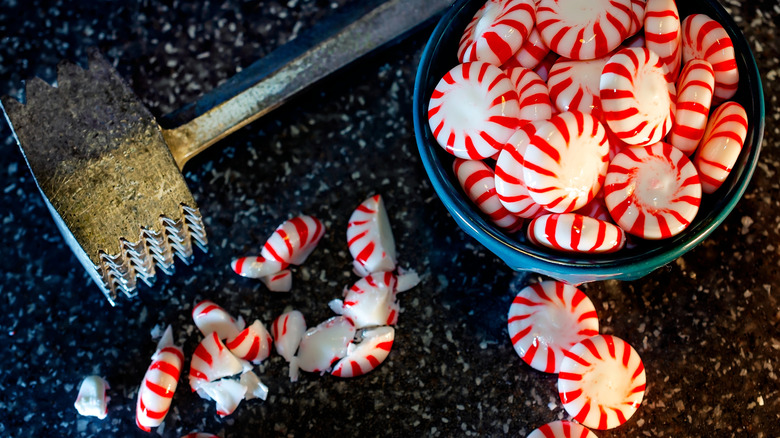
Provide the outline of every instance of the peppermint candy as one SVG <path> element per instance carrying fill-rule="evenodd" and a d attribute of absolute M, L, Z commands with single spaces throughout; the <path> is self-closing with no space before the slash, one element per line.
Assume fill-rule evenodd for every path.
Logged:
<path fill-rule="evenodd" d="M 559 395 L 565 410 L 578 422 L 588 427 L 602 430 L 614 428 L 626 422 L 634 413 L 643 400 L 646 383 L 645 370 L 641 359 L 633 347 L 620 338 L 609 335 L 597 335 L 579 342 L 566 352 L 560 367 L 558 386 Z"/>
<path fill-rule="evenodd" d="M 681 62 L 681 25 L 678 11 L 675 0 L 647 0 L 644 15 L 644 31 L 647 49 L 656 53 L 667 68 L 670 81 L 675 81 L 679 74 Z"/>
<path fill-rule="evenodd" d="M 296 381 L 298 369 L 308 372 L 319 372 L 324 373 L 330 371 L 333 365 L 347 355 L 349 345 L 355 335 L 356 331 L 354 324 L 347 318 L 342 316 L 338 316 L 329 319 L 315 327 L 308 330 L 304 335 L 300 343 L 297 355 L 290 362 L 290 376 L 292 381 Z"/>
<path fill-rule="evenodd" d="M 717 108 L 713 113 L 708 123 L 698 151 L 694 158 L 694 163 L 699 173 L 703 193 L 714 193 L 726 179 L 730 173 L 739 156 L 747 134 L 748 123 L 746 112 L 740 104 L 735 102 L 726 102 Z"/>
<path fill-rule="evenodd" d="M 559 58 L 558 54 L 552 51 L 550 51 L 541 61 L 537 66 L 533 68 L 534 72 L 538 74 L 543 81 L 547 81 L 549 77 L 549 73 L 552 67 Z"/>
<path fill-rule="evenodd" d="M 192 313 L 192 317 L 195 324 L 203 335 L 207 336 L 215 332 L 220 339 L 224 339 L 235 338 L 244 327 L 245 324 L 243 318 L 235 319 L 224 308 L 209 300 L 203 300 L 194 307 Z"/>
<path fill-rule="evenodd" d="M 578 0 L 540 0 L 537 9 L 537 27 L 545 44 L 553 51 L 564 57 L 577 60 L 595 59 L 604 56 L 619 46 L 622 41 L 629 35 L 633 14 L 631 0 L 593 0 L 586 2 Z"/>
<path fill-rule="evenodd" d="M 109 386 L 105 379 L 99 376 L 93 375 L 84 378 L 79 387 L 79 391 L 74 406 L 80 415 L 85 416 L 93 416 L 103 420 L 107 414 L 107 407 L 110 400 L 106 393 Z"/>
<path fill-rule="evenodd" d="M 226 347 L 237 357 L 255 364 L 259 364 L 269 356 L 273 340 L 260 320 L 256 320 L 254 323 L 242 331 L 235 337 L 227 340 Z"/>
<path fill-rule="evenodd" d="M 599 96 L 600 92 L 599 85 L 603 69 L 609 59 L 609 55 L 598 59 L 583 61 L 568 60 L 561 58 L 553 66 L 549 73 L 548 84 L 550 97 L 558 111 L 562 112 L 571 111 L 579 111 L 593 114 L 597 118 L 601 117 L 601 108 Z"/>
<path fill-rule="evenodd" d="M 469 159 L 483 159 L 495 155 L 518 127 L 519 121 L 520 109 L 517 93 L 511 80 L 499 67 L 480 61 L 461 64 L 450 70 L 439 82 L 433 92 L 429 103 L 428 118 L 431 130 L 438 143 L 448 152 L 460 158 Z"/>
<path fill-rule="evenodd" d="M 522 219 L 511 214 L 501 203 L 496 193 L 494 172 L 488 165 L 481 161 L 456 158 L 453 163 L 453 169 L 461 186 L 467 195 L 477 206 L 494 224 L 511 233 L 519 230 L 523 224 Z"/>
<path fill-rule="evenodd" d="M 533 121 L 549 119 L 552 115 L 552 105 L 547 85 L 534 71 L 526 68 L 519 67 L 506 70 L 505 71 L 510 78 L 518 93 L 520 105 L 519 126 L 525 125 L 527 123 Z"/>
<path fill-rule="evenodd" d="M 295 354 L 306 330 L 306 323 L 303 315 L 300 311 L 294 310 L 289 310 L 276 318 L 271 326 L 271 330 L 272 336 L 275 341 L 275 348 L 278 354 L 285 358 L 286 362 L 290 362 Z"/>
<path fill-rule="evenodd" d="M 506 62 L 513 54 L 519 50 L 533 27 L 535 19 L 535 6 L 532 0 L 487 0 L 483 6 L 479 9 L 467 26 L 460 40 L 457 54 L 460 62 L 483 61 L 499 66 Z"/>
<path fill-rule="evenodd" d="M 536 429 L 529 434 L 526 438 L 598 438 L 595 434 L 580 424 L 567 421 L 556 421 L 544 425 Z"/>
<path fill-rule="evenodd" d="M 540 124 L 525 151 L 523 177 L 529 193 L 533 200 L 551 212 L 562 213 L 573 211 L 590 202 L 601 187 L 607 171 L 609 147 L 605 129 L 597 119 L 590 114 L 575 111 L 557 114 L 548 121 Z"/>
<path fill-rule="evenodd" d="M 523 218 L 533 218 L 544 212 L 544 208 L 533 200 L 530 195 L 523 179 L 524 154 L 532 136 L 540 122 L 536 121 L 525 125 L 512 136 L 500 153 L 496 162 L 495 179 L 495 189 L 500 202 L 510 213 Z"/>
<path fill-rule="evenodd" d="M 651 146 L 640 148 L 633 147 L 624 149 L 610 164 L 604 187 L 605 201 L 611 216 L 623 230 L 635 236 L 647 239 L 662 239 L 671 237 L 680 233 L 689 225 L 698 211 L 701 200 L 702 187 L 695 167 L 683 153 L 669 144 L 660 142 Z"/>
<path fill-rule="evenodd" d="M 511 68 L 518 67 L 533 69 L 540 64 L 542 60 L 546 57 L 550 50 L 543 42 L 537 28 L 534 27 L 526 39 L 523 45 L 501 68 L 504 70 Z"/>
<path fill-rule="evenodd" d="M 631 20 L 629 29 L 627 39 L 632 37 L 638 35 L 644 24 L 645 9 L 646 5 L 646 0 L 631 0 Z"/>
<path fill-rule="evenodd" d="M 188 379 L 192 391 L 197 391 L 207 383 L 215 381 L 224 377 L 235 375 L 252 367 L 245 361 L 243 361 L 234 356 L 222 342 L 215 331 L 210 335 L 205 337 L 196 348 L 192 357 Z"/>
<path fill-rule="evenodd" d="M 716 105 L 733 97 L 736 93 L 739 83 L 739 75 L 732 42 L 727 32 L 718 22 L 703 14 L 691 14 L 682 21 L 682 62 L 686 63 L 693 59 L 701 59 L 710 63 L 714 71 L 715 83 L 713 102 Z"/>
<path fill-rule="evenodd" d="M 527 235 L 529 240 L 534 244 L 565 252 L 584 253 L 605 253 L 614 252 L 625 247 L 625 235 L 622 229 L 606 221 L 575 213 L 567 213 L 565 214 L 551 214 L 543 215 L 533 220 L 529 225 Z"/>
<path fill-rule="evenodd" d="M 508 332 L 515 350 L 524 361 L 533 368 L 548 373 L 558 373 L 566 350 L 581 341 L 598 333 L 599 324 L 594 306 L 584 293 L 575 287 L 558 281 L 544 281 L 527 287 L 520 291 L 514 299 L 508 314 Z"/>
<path fill-rule="evenodd" d="M 245 257 L 234 260 L 231 264 L 232 269 L 241 276 L 253 278 L 260 278 L 273 275 L 282 271 L 290 265 L 301 265 L 315 248 L 317 244 L 324 234 L 325 228 L 317 218 L 305 214 L 286 221 L 279 225 L 263 246 L 259 257 Z"/>
<path fill-rule="evenodd" d="M 270 292 L 289 292 L 292 287 L 292 271 L 285 269 L 277 273 L 261 277 L 259 278 Z"/>
<path fill-rule="evenodd" d="M 158 344 L 157 349 L 152 358 L 152 362 L 145 374 L 137 395 L 136 416 L 136 423 L 138 427 L 146 432 L 150 432 L 152 427 L 156 427 L 161 424 L 168 412 L 173 395 L 176 389 L 183 361 L 183 353 L 180 347 L 173 344 L 172 328 L 168 326 Z"/>
<path fill-rule="evenodd" d="M 384 271 L 392 271 L 396 265 L 396 254 L 395 243 L 386 210 L 381 195 L 374 195 L 364 201 L 354 210 L 349 219 L 346 235 L 348 247 L 353 259 L 353 265 L 355 273 L 360 276 L 366 276 L 373 272 Z"/>
<path fill-rule="evenodd" d="M 674 83 L 669 80 L 668 71 L 657 55 L 646 48 L 627 48 L 621 50 L 612 56 L 605 66 L 600 81 L 600 98 L 604 117 L 611 130 L 623 141 L 631 145 L 644 146 L 658 142 L 669 132 L 674 121 L 676 94 Z"/>
<path fill-rule="evenodd" d="M 714 89 L 714 72 L 709 62 L 696 59 L 692 59 L 686 63 L 678 79 L 678 94 L 676 106 L 675 123 L 668 136 L 668 142 L 689 156 L 693 154 L 704 134 L 712 101 Z"/>
<path fill-rule="evenodd" d="M 399 311 L 399 305 L 396 299 L 396 276 L 391 272 L 382 272 L 369 275 L 359 280 L 347 290 L 344 291 L 344 301 L 337 299 L 330 302 L 329 306 L 336 314 L 346 316 L 358 329 L 366 327 L 384 325 L 396 325 Z"/>
<path fill-rule="evenodd" d="M 335 376 L 346 378 L 359 376 L 368 373 L 380 365 L 388 356 L 393 344 L 395 331 L 393 327 L 384 326 L 370 329 L 363 330 L 361 334 L 362 341 L 358 343 L 351 342 L 347 348 L 347 355 L 337 362 L 330 373 Z"/>

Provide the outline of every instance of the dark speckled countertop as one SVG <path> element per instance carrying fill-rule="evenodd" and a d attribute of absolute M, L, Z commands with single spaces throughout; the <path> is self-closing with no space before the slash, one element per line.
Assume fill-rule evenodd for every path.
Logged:
<path fill-rule="evenodd" d="M 273 355 L 257 372 L 270 391 L 268 399 L 245 402 L 227 419 L 216 416 L 214 404 L 196 397 L 182 378 L 160 435 L 174 438 L 193 431 L 213 432 L 223 438 L 257 436 L 523 436 L 548 421 L 567 418 L 556 393 L 556 377 L 531 370 L 516 355 L 507 336 L 506 314 L 514 294 L 538 276 L 513 272 L 459 230 L 433 192 L 416 151 L 411 118 L 412 86 L 428 30 L 341 71 L 275 112 L 231 136 L 189 163 L 184 174 L 204 215 L 210 238 L 209 253 L 198 252 L 191 267 L 178 263 L 175 276 L 160 275 L 154 287 L 142 287 L 137 299 L 109 306 L 62 241 L 6 124 L 0 124 L 0 300 L 5 315 L 0 321 L 0 432 L 5 436 L 144 436 L 134 425 L 135 395 L 155 346 L 150 334 L 155 326 L 172 324 L 188 358 L 201 338 L 189 317 L 194 303 L 207 297 L 247 319 L 259 318 L 267 324 L 289 305 L 301 310 L 311 326 L 332 315 L 326 304 L 354 281 L 344 235 L 349 214 L 367 196 L 380 192 L 386 201 L 402 265 L 420 272 L 422 284 L 400 296 L 402 308 L 394 346 L 388 360 L 370 375 L 352 380 L 308 374 L 291 384 L 283 358 Z M 665 436 L 780 436 L 780 231 L 779 198 L 780 147 L 778 90 L 780 4 L 775 0 L 749 2 L 730 0 L 727 5 L 755 50 L 767 100 L 766 130 L 760 164 L 742 202 L 704 243 L 675 262 L 639 281 L 585 284 L 582 288 L 596 305 L 603 331 L 628 340 L 644 358 L 648 384 L 643 405 L 627 424 L 615 430 L 595 433 L 601 437 Z M 19 97 L 23 79 L 36 74 L 51 82 L 59 59 L 84 60 L 86 47 L 98 46 L 157 117 L 189 101 L 350 2 L 317 0 L 257 1 L 210 0 L 74 1 L 3 0 L 0 4 L 0 93 Z M 329 231 L 305 265 L 295 269 L 294 290 L 289 294 L 269 294 L 260 282 L 237 277 L 229 268 L 231 258 L 255 253 L 280 221 L 301 212 L 323 219 Z M 99 373 L 111 383 L 108 419 L 79 416 L 73 406 L 82 377 Z"/>

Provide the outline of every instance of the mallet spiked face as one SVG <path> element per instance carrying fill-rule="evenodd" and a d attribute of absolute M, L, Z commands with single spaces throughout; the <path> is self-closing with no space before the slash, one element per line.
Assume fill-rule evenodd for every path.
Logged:
<path fill-rule="evenodd" d="M 184 123 L 173 129 L 162 129 L 153 116 L 106 60 L 95 51 L 90 52 L 87 70 L 66 61 L 58 67 L 56 88 L 35 77 L 26 83 L 24 104 L 9 97 L 2 97 L 2 109 L 47 205 L 66 242 L 111 304 L 115 304 L 120 292 L 129 297 L 135 296 L 138 278 L 149 285 L 154 281 L 157 270 L 172 274 L 175 256 L 188 263 L 192 258 L 194 245 L 206 250 L 207 240 L 201 215 L 180 171 L 188 159 L 226 136 L 274 109 L 313 83 L 377 48 L 395 40 L 415 29 L 445 9 L 451 0 L 389 0 L 372 9 L 376 2 L 363 2 L 315 26 L 311 37 L 301 36 L 241 72 L 197 101 L 163 119 Z"/>

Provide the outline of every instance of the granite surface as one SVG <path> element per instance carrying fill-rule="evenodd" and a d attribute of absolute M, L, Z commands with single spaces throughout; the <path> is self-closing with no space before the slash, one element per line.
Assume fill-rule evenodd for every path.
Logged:
<path fill-rule="evenodd" d="M 212 432 L 223 438 L 257 436 L 524 436 L 547 421 L 568 418 L 557 396 L 555 376 L 535 372 L 517 357 L 507 335 L 506 314 L 515 292 L 539 276 L 512 271 L 459 230 L 433 192 L 418 157 L 412 130 L 411 105 L 415 68 L 429 29 L 336 74 L 281 108 L 211 148 L 188 164 L 184 175 L 205 218 L 210 240 L 208 253 L 198 252 L 191 267 L 178 263 L 175 276 L 160 275 L 154 287 L 142 287 L 138 297 L 111 308 L 62 241 L 6 124 L 0 125 L 0 241 L 0 301 L 7 315 L 0 320 L 0 432 L 5 436 L 144 436 L 134 422 L 135 398 L 156 343 L 150 333 L 170 323 L 188 358 L 201 338 L 189 315 L 195 302 L 208 298 L 250 321 L 257 318 L 267 324 L 289 305 L 301 310 L 311 326 L 333 315 L 326 304 L 354 281 L 344 235 L 349 214 L 365 197 L 381 192 L 386 202 L 399 252 L 400 265 L 420 272 L 422 284 L 400 296 L 402 309 L 391 354 L 385 363 L 365 377 L 350 379 L 304 373 L 295 384 L 287 379 L 287 363 L 275 354 L 257 370 L 270 392 L 268 399 L 244 402 L 230 417 L 219 418 L 213 403 L 200 399 L 181 378 L 168 418 L 154 433 L 173 438 L 194 431 Z M 780 6 L 776 0 L 730 1 L 726 4 L 752 44 L 763 79 L 767 108 L 764 146 L 759 166 L 744 198 L 719 229 L 689 254 L 640 280 L 600 282 L 581 286 L 597 307 L 603 332 L 623 337 L 637 349 L 647 370 L 647 392 L 640 410 L 621 428 L 595 433 L 601 437 L 669 436 L 778 436 L 780 432 L 780 218 L 779 214 L 780 112 L 777 100 Z M 156 117 L 178 108 L 305 30 L 315 22 L 359 0 L 217 1 L 142 0 L 137 2 L 5 0 L 0 3 L 0 93 L 20 97 L 23 79 L 37 75 L 53 83 L 60 58 L 83 62 L 87 47 L 99 47 Z M 228 268 L 232 258 L 255 253 L 280 221 L 302 212 L 323 219 L 329 231 L 305 265 L 294 269 L 294 288 L 290 294 L 270 294 L 260 282 L 238 277 Z M 82 377 L 96 373 L 109 380 L 111 402 L 106 420 L 78 416 L 73 406 Z"/>

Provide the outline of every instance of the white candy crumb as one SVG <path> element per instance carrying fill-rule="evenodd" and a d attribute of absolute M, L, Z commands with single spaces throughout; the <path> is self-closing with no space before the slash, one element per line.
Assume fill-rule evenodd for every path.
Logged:
<path fill-rule="evenodd" d="M 100 376 L 93 375 L 87 377 L 82 381 L 77 399 L 74 405 L 80 415 L 87 416 L 93 416 L 103 420 L 107 414 L 107 405 L 110 399 L 106 394 L 106 389 L 110 387 L 107 382 Z"/>

